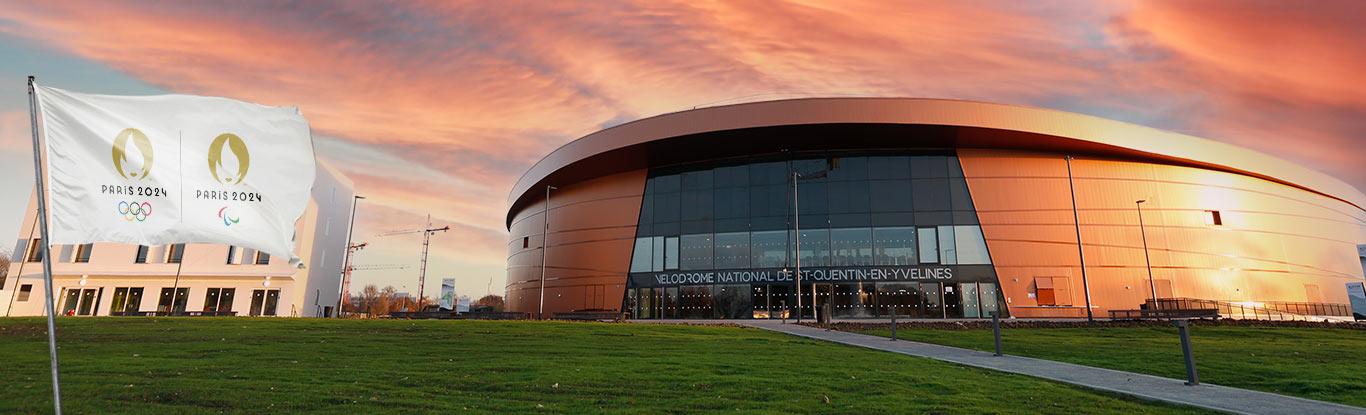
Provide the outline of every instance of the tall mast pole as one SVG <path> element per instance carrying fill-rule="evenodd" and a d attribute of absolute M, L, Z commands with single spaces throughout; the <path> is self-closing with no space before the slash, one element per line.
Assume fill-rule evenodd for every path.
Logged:
<path fill-rule="evenodd" d="M 35 80 L 34 76 L 28 76 L 28 89 L 31 114 L 32 142 L 34 157 L 35 182 L 38 208 L 38 218 L 41 236 L 42 261 L 45 286 L 45 311 L 47 315 L 47 330 L 50 359 L 54 412 L 58 415 L 62 413 L 59 373 L 59 363 L 56 345 L 55 320 L 55 310 L 53 294 L 53 280 L 51 266 L 50 244 L 49 229 L 47 219 L 46 196 L 41 165 L 41 146 L 37 129 Z"/>

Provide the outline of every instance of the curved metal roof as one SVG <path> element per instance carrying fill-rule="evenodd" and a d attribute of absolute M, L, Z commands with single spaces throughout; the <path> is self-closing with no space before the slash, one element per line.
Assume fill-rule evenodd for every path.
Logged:
<path fill-rule="evenodd" d="M 674 137 L 748 128 L 828 124 L 884 124 L 949 126 L 1011 131 L 1063 139 L 1064 146 L 1081 149 L 1101 147 L 1124 153 L 1250 175 L 1301 188 L 1341 200 L 1366 211 L 1366 195 L 1354 187 L 1336 178 L 1260 152 L 1216 141 L 1093 116 L 1031 107 L 956 100 L 905 98 L 807 98 L 737 104 L 688 110 L 641 119 L 602 130 L 575 140 L 555 150 L 532 166 L 515 184 L 509 196 L 509 206 L 514 207 L 534 186 L 567 167 L 588 159 Z M 994 148 L 1037 148 L 1028 141 L 1016 138 L 1009 141 L 985 140 L 960 146 L 988 146 Z"/>

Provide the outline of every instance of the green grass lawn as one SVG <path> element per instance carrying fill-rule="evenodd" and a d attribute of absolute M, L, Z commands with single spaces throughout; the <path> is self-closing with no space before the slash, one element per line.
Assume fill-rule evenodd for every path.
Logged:
<path fill-rule="evenodd" d="M 66 318 L 58 321 L 65 407 L 72 413 L 214 413 L 218 412 L 435 413 L 686 413 L 690 412 L 869 413 L 1192 413 L 1192 409 L 1143 402 L 1046 381 L 743 328 L 600 323 L 204 318 Z M 33 413 L 50 411 L 47 351 L 42 319 L 0 319 L 0 413 Z"/>
<path fill-rule="evenodd" d="M 1366 407 L 1366 330 L 1331 328 L 1258 327 L 1212 325 L 1193 322 L 1191 330 L 1192 348 L 1201 382 L 1258 390 Z M 1005 328 L 1002 335 L 1004 353 L 1184 379 L 1186 375 L 1177 329 L 1168 325 L 1142 327 L 1078 328 Z M 991 329 L 958 330 L 925 328 L 908 329 L 903 327 L 898 330 L 898 338 L 987 351 L 994 349 Z M 879 327 L 865 326 L 852 330 L 886 337 L 890 334 L 885 324 Z"/>

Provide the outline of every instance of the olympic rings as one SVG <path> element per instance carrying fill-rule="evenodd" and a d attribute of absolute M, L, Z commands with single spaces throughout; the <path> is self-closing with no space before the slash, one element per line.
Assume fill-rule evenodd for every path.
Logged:
<path fill-rule="evenodd" d="M 130 222 L 134 221 L 143 222 L 152 214 L 152 205 L 148 202 L 124 201 L 120 201 L 118 205 L 118 212 L 122 215 L 124 220 Z"/>

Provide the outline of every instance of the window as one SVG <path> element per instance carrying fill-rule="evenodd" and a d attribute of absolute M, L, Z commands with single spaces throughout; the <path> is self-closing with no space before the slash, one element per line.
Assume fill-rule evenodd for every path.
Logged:
<path fill-rule="evenodd" d="M 183 314 L 186 310 L 188 295 L 188 288 L 163 288 L 158 303 L 158 307 L 157 311 L 163 315 L 174 315 Z"/>
<path fill-rule="evenodd" d="M 167 258 L 166 263 L 180 263 L 183 259 L 184 254 L 185 244 L 173 244 L 168 247 L 168 254 Z"/>
<path fill-rule="evenodd" d="M 203 309 L 204 312 L 209 312 L 226 313 L 231 311 L 235 289 L 231 288 L 208 288 Z"/>
<path fill-rule="evenodd" d="M 249 310 L 249 316 L 275 316 L 279 297 L 279 290 L 253 290 L 251 304 Z"/>
<path fill-rule="evenodd" d="M 700 270 L 711 269 L 713 265 L 712 257 L 713 243 L 713 236 L 710 234 L 695 234 L 693 235 L 683 235 L 680 239 L 680 253 L 679 268 L 683 270 Z"/>
<path fill-rule="evenodd" d="M 959 226 L 954 226 L 954 235 L 956 251 L 957 263 L 965 265 L 986 265 L 991 263 L 983 235 L 979 226 L 971 225 L 961 225 Z"/>
<path fill-rule="evenodd" d="M 805 267 L 830 266 L 830 241 L 829 237 L 830 233 L 828 229 L 802 229 L 800 232 L 800 239 L 794 242 L 794 247 L 798 248 L 800 264 Z"/>
<path fill-rule="evenodd" d="M 234 246 L 228 246 L 226 259 L 225 264 L 231 265 L 235 263 L 236 259 L 236 252 L 237 248 Z"/>
<path fill-rule="evenodd" d="M 750 241 L 748 232 L 736 232 L 734 233 L 719 233 L 715 235 L 715 269 L 741 269 L 750 267 Z"/>
<path fill-rule="evenodd" d="M 32 291 L 32 284 L 25 284 L 20 286 L 19 292 L 17 293 L 17 297 L 16 301 L 21 302 L 26 302 L 28 301 Z"/>
<path fill-rule="evenodd" d="M 953 226 L 937 226 L 938 238 L 938 245 L 940 253 L 939 263 L 949 265 L 954 264 L 958 264 L 955 236 Z"/>
<path fill-rule="evenodd" d="M 256 253 L 255 264 L 258 265 L 265 265 L 269 264 L 270 258 L 270 254 L 263 252 L 259 251 Z"/>
<path fill-rule="evenodd" d="M 1205 221 L 1207 225 L 1217 226 L 1221 226 L 1223 224 L 1221 215 L 1220 211 L 1214 210 L 1205 211 Z"/>
<path fill-rule="evenodd" d="M 752 263 L 755 268 L 773 268 L 786 267 L 787 263 L 789 231 L 760 231 L 751 233 L 750 246 Z"/>
<path fill-rule="evenodd" d="M 917 263 L 916 256 L 916 244 L 915 227 L 890 227 L 888 228 L 877 228 L 873 229 L 874 249 L 874 265 L 912 265 Z"/>
<path fill-rule="evenodd" d="M 529 248 L 529 237 L 524 236 L 522 240 L 522 248 L 525 249 Z"/>
<path fill-rule="evenodd" d="M 135 263 L 143 264 L 147 262 L 149 251 L 149 247 L 145 245 L 139 245 L 136 252 L 135 259 Z"/>
<path fill-rule="evenodd" d="M 918 251 L 920 263 L 939 263 L 940 256 L 939 255 L 938 238 L 936 228 L 919 228 L 917 232 L 919 249 Z"/>
<path fill-rule="evenodd" d="M 143 287 L 119 287 L 115 289 L 110 311 L 110 315 L 114 316 L 127 315 L 134 315 L 139 312 L 140 305 L 143 292 Z"/>
<path fill-rule="evenodd" d="M 842 229 L 830 229 L 832 266 L 864 266 L 873 264 L 873 248 L 871 228 L 846 228 Z"/>
<path fill-rule="evenodd" d="M 650 237 L 636 238 L 630 268 L 630 272 L 648 272 L 652 270 L 652 261 L 653 255 L 652 242 L 654 238 Z"/>
<path fill-rule="evenodd" d="M 42 243 L 41 238 L 36 238 L 31 241 L 26 261 L 29 262 L 40 262 L 43 260 Z"/>
<path fill-rule="evenodd" d="M 90 259 L 91 254 L 93 250 L 93 243 L 88 243 L 86 244 L 78 245 L 75 257 L 73 262 L 80 263 L 88 263 Z"/>
<path fill-rule="evenodd" d="M 663 269 L 670 270 L 675 270 L 679 269 L 679 237 L 668 237 L 662 238 L 664 249 L 662 254 L 663 260 Z M 658 240 L 656 240 L 656 244 L 658 244 Z"/>

